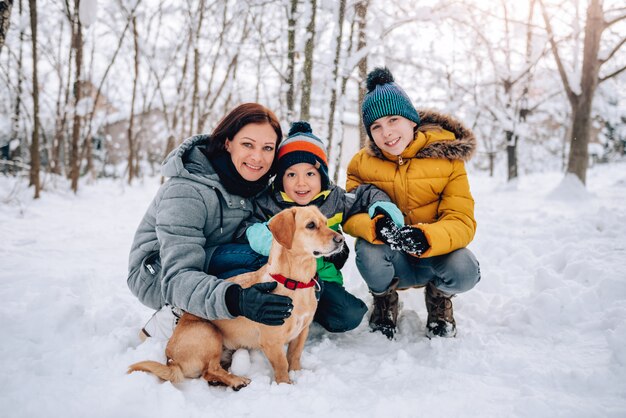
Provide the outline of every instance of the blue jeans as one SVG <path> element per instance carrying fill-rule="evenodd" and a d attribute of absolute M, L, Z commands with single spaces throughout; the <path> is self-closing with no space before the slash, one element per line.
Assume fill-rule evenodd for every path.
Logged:
<path fill-rule="evenodd" d="M 321 287 L 321 292 L 314 320 L 329 332 L 345 332 L 356 328 L 360 323 L 363 317 L 367 311 L 367 307 L 364 302 L 347 291 L 344 287 L 337 283 L 324 281 L 320 283 Z"/>
<path fill-rule="evenodd" d="M 219 279 L 226 279 L 241 274 L 258 270 L 266 263 L 268 258 L 257 253 L 247 244 L 226 244 L 216 247 L 213 251 L 209 263 L 207 273 L 215 276 Z"/>
<path fill-rule="evenodd" d="M 384 292 L 395 277 L 399 278 L 398 290 L 425 285 L 432 281 L 436 288 L 447 294 L 455 294 L 464 292 L 473 288 L 481 278 L 479 264 L 473 253 L 465 247 L 444 255 L 424 258 L 419 258 L 408 255 L 400 251 L 394 251 L 387 245 L 380 245 L 372 244 L 362 239 L 356 239 L 356 263 L 360 273 L 371 291 L 375 293 Z"/>

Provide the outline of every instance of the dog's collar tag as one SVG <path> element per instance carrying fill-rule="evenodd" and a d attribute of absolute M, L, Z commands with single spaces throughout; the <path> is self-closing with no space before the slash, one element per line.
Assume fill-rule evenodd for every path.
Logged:
<path fill-rule="evenodd" d="M 300 282 L 283 276 L 279 274 L 270 274 L 271 277 L 278 282 L 284 285 L 287 289 L 294 290 L 303 288 L 307 288 L 316 286 L 318 277 L 317 272 L 316 275 L 307 283 Z"/>

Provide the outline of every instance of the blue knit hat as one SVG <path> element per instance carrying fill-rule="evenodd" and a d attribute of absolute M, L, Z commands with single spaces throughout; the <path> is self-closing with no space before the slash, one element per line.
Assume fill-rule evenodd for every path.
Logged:
<path fill-rule="evenodd" d="M 315 166 L 320 174 L 321 180 L 321 190 L 327 190 L 329 186 L 328 164 L 326 151 L 322 140 L 313 134 L 312 129 L 309 123 L 305 121 L 299 121 L 292 124 L 286 139 L 282 141 L 277 150 L 277 175 L 274 181 L 275 185 L 279 190 L 284 191 L 282 181 L 285 171 L 293 165 L 305 162 Z"/>
<path fill-rule="evenodd" d="M 410 120 L 419 125 L 420 121 L 419 115 L 408 96 L 400 86 L 394 82 L 394 78 L 388 68 L 382 68 L 378 67 L 369 73 L 367 79 L 367 92 L 362 104 L 362 117 L 366 132 L 371 137 L 370 126 L 379 118 L 392 115 L 398 115 Z"/>

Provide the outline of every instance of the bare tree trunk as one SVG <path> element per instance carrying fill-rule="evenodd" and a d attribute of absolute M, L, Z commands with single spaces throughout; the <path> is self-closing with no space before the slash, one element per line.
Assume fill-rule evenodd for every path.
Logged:
<path fill-rule="evenodd" d="M 307 27 L 307 40 L 305 46 L 304 78 L 302 86 L 302 92 L 300 110 L 300 120 L 310 120 L 310 104 L 312 84 L 313 57 L 315 41 L 315 32 L 317 1 L 315 0 L 310 0 L 311 14 L 311 18 Z"/>
<path fill-rule="evenodd" d="M 255 88 L 255 102 L 259 103 L 260 99 L 260 90 L 262 75 L 263 50 L 260 46 L 259 51 L 256 69 L 256 73 L 257 81 Z M 263 33 L 263 27 L 264 19 L 258 19 L 260 20 L 258 28 L 259 33 Z M 259 15 L 262 16 L 264 15 L 265 4 L 261 4 L 261 9 Z"/>
<path fill-rule="evenodd" d="M 581 97 L 576 106 L 573 110 L 572 117 L 572 125 L 570 141 L 570 147 L 566 172 L 574 174 L 580 179 L 583 184 L 586 184 L 586 173 L 589 163 L 588 146 L 590 138 L 591 126 L 591 111 L 592 97 Z"/>
<path fill-rule="evenodd" d="M 518 177 L 517 147 L 518 140 L 518 136 L 513 131 L 507 130 L 506 132 L 505 130 L 507 148 L 508 176 L 508 181 L 512 181 Z"/>
<path fill-rule="evenodd" d="M 193 64 L 194 71 L 193 80 L 193 87 L 190 122 L 188 135 L 190 136 L 194 134 L 193 130 L 196 125 L 195 120 L 197 114 L 199 119 L 199 84 L 200 62 L 199 40 L 203 22 L 205 5 L 205 1 L 201 0 L 198 9 L 199 15 L 194 37 Z"/>
<path fill-rule="evenodd" d="M 19 44 L 17 76 L 18 74 L 16 100 L 13 116 L 11 131 L 11 140 L 17 140 L 19 133 L 19 125 L 21 113 L 23 86 L 22 82 L 23 78 L 22 74 L 23 72 L 23 56 L 24 30 L 23 25 L 19 36 L 20 40 Z M 14 152 L 10 152 L 9 159 L 13 159 L 17 156 L 21 154 L 21 140 L 19 140 L 19 146 Z M 23 7 L 22 0 L 19 0 L 18 10 L 20 21 L 23 13 Z"/>
<path fill-rule="evenodd" d="M 218 93 L 212 96 L 213 92 L 213 82 L 217 73 L 216 69 L 223 60 L 220 56 L 221 51 L 226 52 L 229 48 L 223 48 L 225 38 L 229 37 L 228 29 L 233 21 L 228 19 L 228 12 L 229 0 L 222 2 L 222 25 L 215 48 L 215 56 L 211 59 L 212 63 L 210 70 L 204 69 L 201 71 L 204 73 L 208 72 L 209 76 L 206 92 L 202 101 L 198 102 L 198 118 L 197 127 L 195 133 L 199 133 L 204 132 L 204 126 L 212 110 L 212 105 L 208 108 L 209 98 L 213 96 L 213 105 L 217 99 Z M 223 80 L 219 90 L 221 90 L 229 77 L 230 65 L 229 70 Z M 198 80 L 196 76 L 194 79 L 194 91 Z M 247 25 L 247 19 L 244 19 L 244 25 Z M 196 75 L 200 70 L 194 70 Z M 199 33 L 196 36 L 198 39 Z M 192 135 L 194 132 L 190 132 Z"/>
<path fill-rule="evenodd" d="M 7 32 L 9 28 L 10 22 L 10 17 L 11 9 L 13 4 L 13 0 L 0 0 L 0 54 L 5 41 Z"/>
<path fill-rule="evenodd" d="M 366 32 L 367 22 L 367 13 L 369 4 L 369 0 L 362 0 L 355 4 L 355 8 L 358 25 L 358 34 L 357 53 L 367 47 L 367 36 Z M 360 106 L 364 99 L 366 92 L 365 81 L 367 77 L 367 55 L 364 54 L 361 58 L 358 65 L 359 73 L 358 102 Z M 360 146 L 362 148 L 367 144 L 367 135 L 363 123 L 361 111 L 359 114 Z"/>
<path fill-rule="evenodd" d="M 62 167 L 65 168 L 65 154 L 64 150 L 65 146 L 66 129 L 68 116 L 67 108 L 69 103 L 71 75 L 71 65 L 73 50 L 71 47 L 68 55 L 67 78 L 65 88 L 59 88 L 59 93 L 56 106 L 56 113 L 55 134 L 53 139 L 51 163 L 51 172 L 60 175 L 62 172 Z M 60 27 L 59 45 L 61 45 L 64 27 L 63 23 Z M 63 76 L 59 68 L 59 85 L 63 85 Z M 61 102 L 61 96 L 65 89 L 63 102 Z M 59 52 L 63 49 L 59 47 Z"/>
<path fill-rule="evenodd" d="M 523 87 L 517 111 L 517 122 L 524 122 L 530 110 L 528 108 L 528 97 L 533 75 L 533 71 L 530 72 L 532 55 L 532 23 L 534 12 L 535 0 L 531 0 L 528 14 L 526 30 L 527 30 L 526 39 L 526 52 L 525 59 L 527 75 L 524 87 Z M 519 139 L 519 135 L 515 132 L 512 137 L 507 139 L 508 171 L 508 182 L 518 177 L 518 160 L 517 155 Z"/>
<path fill-rule="evenodd" d="M 345 14 L 346 0 L 340 0 L 338 5 L 339 9 L 338 13 L 337 30 L 337 34 L 335 46 L 335 53 L 333 65 L 333 70 L 330 105 L 328 120 L 328 144 L 329 142 L 328 156 L 332 158 L 334 150 L 333 138 L 334 134 L 335 113 L 337 101 L 337 88 L 339 69 L 339 65 L 342 41 L 343 37 L 343 22 L 345 18 Z M 334 168 L 338 171 L 338 166 Z"/>
<path fill-rule="evenodd" d="M 495 161 L 496 153 L 494 152 L 488 152 L 489 166 L 489 177 L 493 177 L 494 173 Z"/>
<path fill-rule="evenodd" d="M 334 164 L 334 173 L 333 180 L 336 184 L 338 182 L 339 172 L 340 167 L 343 156 L 343 129 L 341 135 L 338 139 L 338 150 L 336 153 Z M 343 100 L 345 100 L 347 86 L 347 82 L 349 78 L 349 71 L 345 70 L 346 71 L 343 75 L 341 79 L 341 92 L 339 96 Z M 353 52 L 353 42 L 356 20 L 357 19 L 353 19 L 351 26 L 350 34 L 349 38 L 349 44 L 347 48 L 347 55 Z M 343 113 L 343 107 L 341 107 L 341 113 Z M 343 121 L 342 126 L 343 128 Z"/>
<path fill-rule="evenodd" d="M 81 128 L 81 136 L 83 139 L 82 147 L 79 159 L 82 165 L 83 159 L 85 162 L 84 173 L 90 175 L 94 178 L 96 177 L 93 166 L 93 137 L 91 129 L 91 120 L 87 119 L 86 115 L 82 116 L 84 122 Z M 90 57 L 89 60 L 90 65 L 89 65 L 84 77 L 91 84 L 93 77 L 93 68 L 95 49 L 95 39 L 93 39 Z M 97 102 L 94 98 L 91 113 L 94 113 L 97 107 Z M 88 95 L 93 96 L 93 90 L 90 86 Z"/>
<path fill-rule="evenodd" d="M 187 101 L 187 90 L 183 87 L 185 86 L 188 72 L 189 62 L 189 51 L 190 43 L 187 43 L 187 49 L 185 52 L 183 65 L 180 76 L 180 79 L 177 85 L 178 100 L 173 111 L 172 132 L 176 132 L 179 119 L 179 115 L 183 117 L 185 116 L 186 110 L 185 105 Z M 184 123 L 181 123 L 181 136 L 184 136 Z M 170 153 L 166 151 L 164 158 Z M 190 32 L 190 39 L 192 35 Z"/>
<path fill-rule="evenodd" d="M 177 144 L 177 138 L 173 135 L 178 129 L 179 121 L 181 117 L 185 118 L 185 106 L 187 98 L 187 92 L 184 87 L 186 83 L 188 73 L 189 61 L 189 52 L 191 45 L 191 40 L 193 36 L 193 32 L 191 28 L 188 33 L 188 37 L 189 41 L 185 43 L 186 47 L 182 69 L 179 73 L 178 82 L 176 87 L 177 95 L 174 108 L 172 112 L 172 123 L 168 137 L 163 158 L 167 157 Z M 179 136 L 184 136 L 184 123 L 181 123 L 180 131 L 183 133 Z M 164 178 L 162 177 L 160 182 L 164 183 Z"/>
<path fill-rule="evenodd" d="M 567 172 L 575 174 L 585 185 L 586 182 L 586 174 L 589 162 L 588 147 L 590 140 L 592 103 L 599 80 L 600 61 L 598 59 L 601 37 L 604 27 L 602 4 L 601 0 L 592 0 L 589 4 L 587 11 L 583 57 L 581 85 L 581 92 L 574 102 L 572 118 L 572 133 L 568 163 Z"/>
<path fill-rule="evenodd" d="M 511 55 L 509 23 L 509 14 L 506 1 L 501 0 L 504 16 L 505 46 L 504 50 L 506 70 L 506 76 L 502 81 L 506 102 L 505 106 L 507 115 L 511 115 L 512 111 L 513 101 L 514 84 L 512 80 Z M 517 141 L 518 137 L 515 132 L 514 116 L 510 116 L 513 127 L 505 130 L 506 142 L 508 174 L 507 180 L 511 181 L 518 177 L 517 156 Z"/>
<path fill-rule="evenodd" d="M 290 7 L 288 15 L 288 38 L 287 69 L 287 81 L 288 89 L 286 97 L 287 107 L 287 120 L 291 122 L 293 119 L 295 113 L 294 109 L 295 83 L 295 35 L 296 17 L 298 1 L 296 0 L 290 0 Z"/>
<path fill-rule="evenodd" d="M 616 76 L 626 70 L 626 65 L 601 78 L 599 76 L 601 66 L 612 58 L 626 42 L 626 37 L 622 37 L 615 47 L 603 59 L 599 59 L 600 44 L 603 31 L 620 21 L 626 19 L 626 15 L 622 14 L 610 21 L 604 21 L 602 0 L 590 0 L 587 8 L 583 52 L 583 60 L 580 85 L 580 93 L 576 93 L 571 87 L 566 70 L 561 59 L 548 14 L 543 1 L 539 0 L 551 47 L 563 85 L 572 109 L 572 116 L 570 144 L 567 172 L 575 175 L 585 184 L 588 165 L 588 145 L 590 140 L 592 103 L 598 84 Z"/>
<path fill-rule="evenodd" d="M 33 67 L 33 73 L 32 77 L 33 83 L 32 87 L 34 120 L 31 146 L 30 150 L 31 156 L 30 179 L 30 184 L 35 187 L 34 199 L 40 198 L 40 188 L 41 188 L 39 175 L 40 171 L 39 135 L 39 89 L 38 82 L 37 33 L 37 7 L 36 0 L 29 0 L 30 14 L 30 24 L 31 28 Z"/>
<path fill-rule="evenodd" d="M 134 49 L 134 75 L 132 93 L 128 134 L 128 168 L 127 166 L 128 174 L 128 184 L 130 185 L 135 175 L 135 155 L 136 151 L 135 140 L 133 131 L 134 127 L 134 119 L 135 109 L 134 111 L 138 81 L 139 61 L 139 56 L 138 37 L 136 16 L 133 15 L 132 21 Z"/>
<path fill-rule="evenodd" d="M 75 69 L 74 92 L 74 108 L 70 162 L 71 169 L 70 173 L 71 187 L 75 194 L 78 189 L 78 182 L 80 174 L 79 142 L 80 138 L 81 118 L 79 111 L 78 106 L 82 97 L 81 80 L 81 74 L 83 51 L 82 26 L 80 22 L 78 13 L 80 0 L 75 0 L 74 10 L 72 22 L 73 24 L 73 41 L 72 46 L 75 51 Z"/>

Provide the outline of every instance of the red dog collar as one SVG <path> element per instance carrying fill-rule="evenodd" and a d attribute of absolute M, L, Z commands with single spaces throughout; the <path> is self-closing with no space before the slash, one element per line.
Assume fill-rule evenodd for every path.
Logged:
<path fill-rule="evenodd" d="M 318 277 L 317 272 L 314 278 L 313 278 L 307 283 L 300 282 L 283 276 L 279 274 L 269 274 L 273 279 L 282 284 L 287 288 L 291 290 L 295 290 L 297 289 L 313 287 L 317 285 L 318 281 L 317 282 Z"/>

